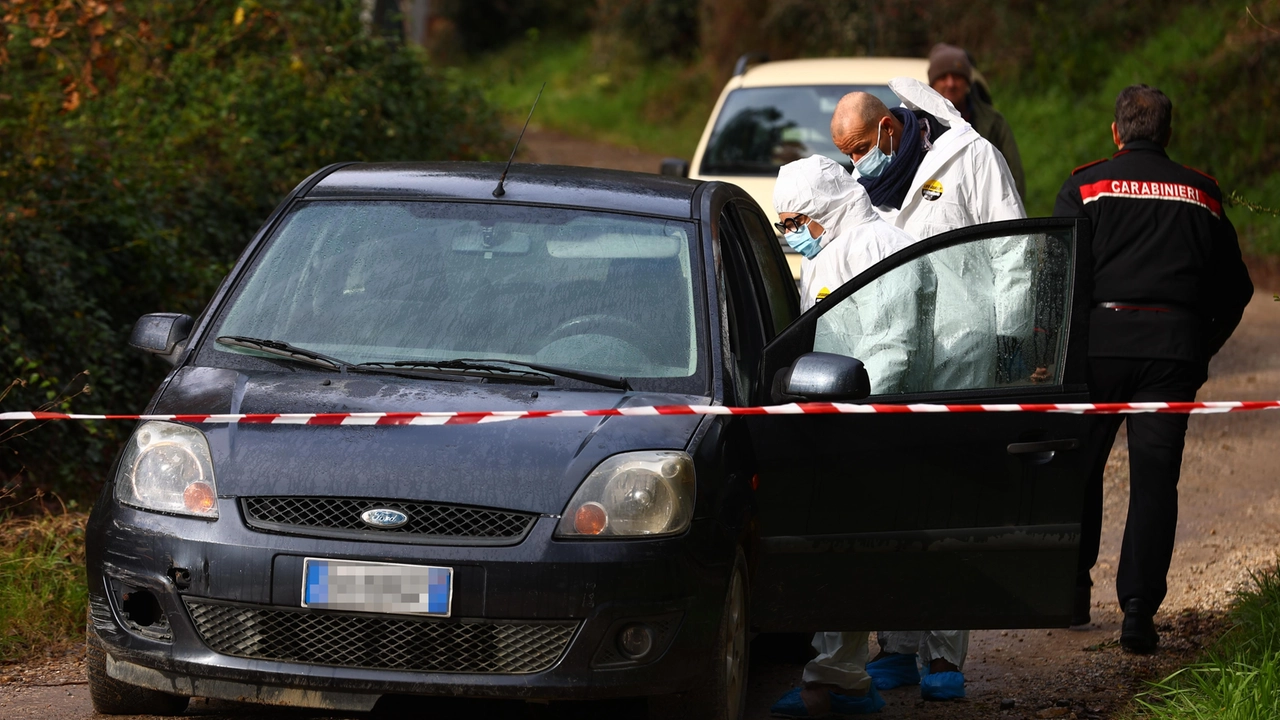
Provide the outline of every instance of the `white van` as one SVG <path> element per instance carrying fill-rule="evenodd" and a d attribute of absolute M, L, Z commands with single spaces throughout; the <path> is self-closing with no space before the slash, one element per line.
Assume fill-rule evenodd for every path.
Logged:
<path fill-rule="evenodd" d="M 859 90 L 875 94 L 893 108 L 901 103 L 886 85 L 891 78 L 905 76 L 927 81 L 928 60 L 916 58 L 834 58 L 791 60 L 772 62 L 755 53 L 742 56 L 715 105 L 690 164 L 680 160 L 665 160 L 662 166 L 662 174 L 682 175 L 701 180 L 720 180 L 734 183 L 746 190 L 776 223 L 772 195 L 779 166 L 815 154 L 824 154 L 852 169 L 852 161 L 832 144 L 829 126 L 836 103 L 846 93 Z M 800 255 L 785 250 L 794 276 L 798 277 Z"/>

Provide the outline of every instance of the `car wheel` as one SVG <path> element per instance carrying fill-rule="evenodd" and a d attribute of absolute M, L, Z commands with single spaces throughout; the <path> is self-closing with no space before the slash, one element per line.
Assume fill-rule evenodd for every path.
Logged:
<path fill-rule="evenodd" d="M 650 699 L 651 720 L 682 718 L 706 720 L 741 720 L 745 701 L 749 654 L 749 593 L 747 567 L 743 552 L 739 548 L 726 592 L 721 619 L 708 670 L 696 690 L 679 695 Z"/>
<path fill-rule="evenodd" d="M 188 705 L 190 699 L 128 684 L 109 676 L 106 670 L 106 651 L 91 629 L 86 642 L 86 661 L 89 691 L 95 712 L 106 715 L 154 715 L 169 716 L 182 714 Z"/>

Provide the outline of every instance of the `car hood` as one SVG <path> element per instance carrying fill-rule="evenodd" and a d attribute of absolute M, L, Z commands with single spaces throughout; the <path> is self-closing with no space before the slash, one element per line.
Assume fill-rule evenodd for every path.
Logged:
<path fill-rule="evenodd" d="M 219 496 L 324 496 L 432 501 L 558 515 L 587 474 L 603 459 L 621 452 L 648 449 L 685 449 L 700 419 L 697 415 L 636 417 L 551 418 L 459 425 L 421 426 L 309 426 L 247 424 L 202 424 L 211 448 Z M 709 398 L 672 394 L 560 389 L 538 386 L 439 381 L 391 376 L 301 372 L 244 373 L 220 368 L 188 367 L 178 372 L 153 405 L 156 414 L 562 410 L 709 402 Z"/>

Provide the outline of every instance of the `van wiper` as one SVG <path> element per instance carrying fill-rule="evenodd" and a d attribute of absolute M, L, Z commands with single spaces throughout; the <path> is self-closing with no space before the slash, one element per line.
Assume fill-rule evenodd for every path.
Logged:
<path fill-rule="evenodd" d="M 221 336 L 216 338 L 216 343 L 224 345 L 251 349 L 271 355 L 292 359 L 303 363 L 338 371 L 354 367 L 350 363 L 309 349 L 297 347 L 282 341 L 255 338 L 240 336 Z"/>
<path fill-rule="evenodd" d="M 442 361 L 425 361 L 409 360 L 405 361 L 361 363 L 361 366 L 380 366 L 430 368 L 449 370 L 479 370 L 510 373 L 519 373 L 520 371 L 493 364 L 498 363 L 527 368 L 534 371 L 627 391 L 632 390 L 626 378 L 556 366 L 502 359 L 459 358 Z"/>

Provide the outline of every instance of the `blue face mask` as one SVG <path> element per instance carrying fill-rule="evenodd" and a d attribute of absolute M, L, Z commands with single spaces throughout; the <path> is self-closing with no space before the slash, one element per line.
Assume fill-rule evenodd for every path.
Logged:
<path fill-rule="evenodd" d="M 888 155 L 884 154 L 879 145 L 882 126 L 878 126 L 876 144 L 859 160 L 853 164 L 860 176 L 874 179 L 880 176 L 891 162 L 896 152 L 892 152 Z"/>
<path fill-rule="evenodd" d="M 808 222 L 794 232 L 786 234 L 784 237 L 789 246 L 806 258 L 811 259 L 821 252 L 822 247 L 820 243 L 821 236 L 814 238 L 809 229 Z"/>

